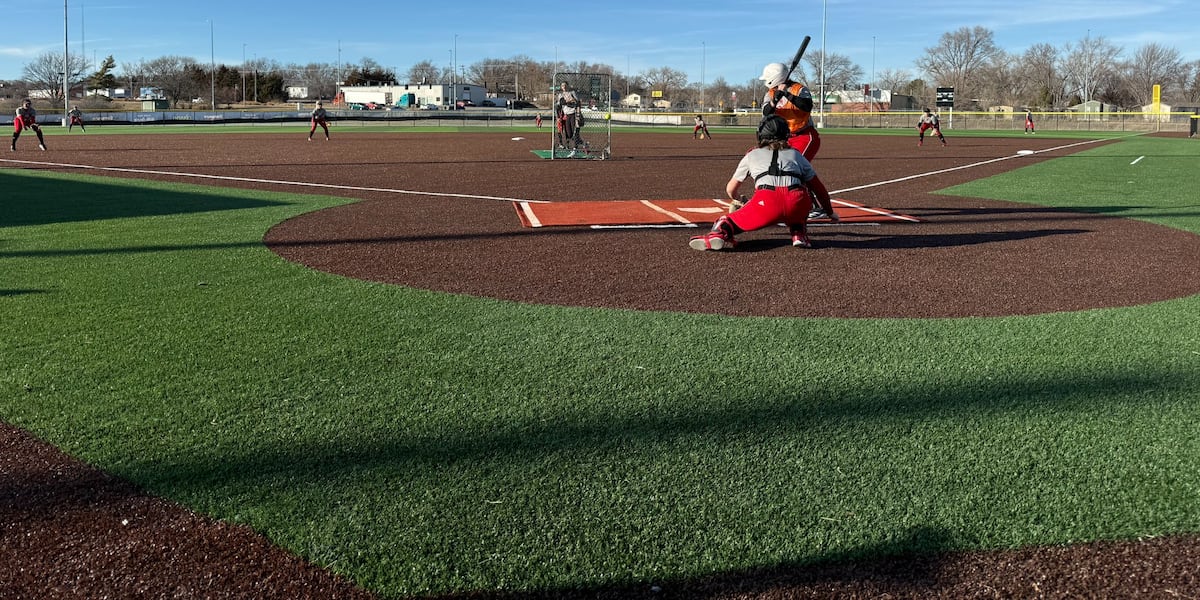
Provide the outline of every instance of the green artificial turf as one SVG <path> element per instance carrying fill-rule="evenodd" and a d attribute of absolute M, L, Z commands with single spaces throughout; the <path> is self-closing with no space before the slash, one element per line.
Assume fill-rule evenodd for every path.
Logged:
<path fill-rule="evenodd" d="M 1135 307 L 1022 317 L 951 319 L 765 319 L 524 305 L 358 281 L 316 272 L 282 260 L 261 245 L 264 230 L 290 216 L 345 202 L 339 199 L 0 169 L 0 416 L 92 464 L 197 510 L 253 527 L 280 544 L 387 597 L 469 590 L 548 590 L 678 580 L 717 573 L 910 552 L 1000 548 L 1200 531 L 1200 296 Z M 1196 203 L 1178 189 L 1200 165 L 1193 140 L 1133 138 L 946 191 L 1111 213 L 1200 233 Z"/>

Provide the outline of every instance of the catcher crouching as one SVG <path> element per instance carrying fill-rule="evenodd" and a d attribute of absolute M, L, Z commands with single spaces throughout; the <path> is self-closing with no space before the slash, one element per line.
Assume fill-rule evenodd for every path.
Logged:
<path fill-rule="evenodd" d="M 777 115 L 769 115 L 762 120 L 757 129 L 758 145 L 742 158 L 726 186 L 726 195 L 736 206 L 739 188 L 746 179 L 753 179 L 755 187 L 754 195 L 739 208 L 717 219 L 709 233 L 691 238 L 688 245 L 694 250 L 733 250 L 736 246 L 735 234 L 756 230 L 781 221 L 788 225 L 793 247 L 808 248 L 813 247 L 807 235 L 807 220 L 814 199 L 824 207 L 831 207 L 830 194 L 810 163 L 800 152 L 789 145 L 790 130 L 786 121 Z"/>

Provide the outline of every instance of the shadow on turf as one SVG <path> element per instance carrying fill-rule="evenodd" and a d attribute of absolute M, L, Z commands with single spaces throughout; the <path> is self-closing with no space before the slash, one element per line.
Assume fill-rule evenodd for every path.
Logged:
<path fill-rule="evenodd" d="M 92 179 L 84 180 L 62 176 L 44 176 L 18 175 L 0 169 L 0 189 L 5 189 L 5 201 L 0 204 L 0 227 L 41 225 L 59 223 L 256 208 L 283 204 L 230 195 L 237 192 L 224 190 L 214 194 L 203 194 L 145 188 L 134 184 L 115 185 Z"/>
<path fill-rule="evenodd" d="M 450 428 L 387 438 L 333 436 L 325 441 L 302 443 L 291 439 L 269 446 L 249 444 L 243 452 L 218 444 L 163 459 L 159 457 L 130 457 L 121 474 L 158 491 L 174 491 L 176 496 L 217 488 L 266 490 L 277 485 L 322 487 L 366 471 L 383 470 L 394 481 L 419 482 L 453 466 L 484 469 L 496 462 L 541 465 L 548 455 L 567 465 L 573 457 L 611 453 L 656 455 L 676 441 L 703 435 L 716 446 L 781 430 L 848 431 L 865 423 L 896 423 L 886 430 L 902 436 L 907 423 L 969 418 L 978 413 L 1053 411 L 1069 421 L 1074 414 L 1099 411 L 1104 403 L 1123 404 L 1137 400 L 1143 410 L 1154 411 L 1153 400 L 1162 390 L 1187 388 L 1192 373 L 1165 368 L 1150 371 L 1090 373 L 998 382 L 989 379 L 949 384 L 937 390 L 895 388 L 891 382 L 860 391 L 855 400 L 811 394 L 765 398 L 729 397 L 723 405 L 698 408 L 690 403 L 673 411 L 649 415 L 635 411 L 556 419 L 538 418 L 493 424 L 486 429 Z M 819 555 L 798 547 L 795 555 L 812 559 L 702 576 L 618 584 L 608 588 L 524 592 L 475 592 L 446 596 L 450 598 L 597 598 L 644 597 L 650 585 L 685 590 L 674 598 L 704 598 L 707 590 L 738 588 L 828 578 L 839 572 L 858 579 L 865 570 L 861 564 L 851 569 L 818 566 L 866 561 L 868 571 L 885 578 L 899 568 L 913 577 L 911 564 L 896 566 L 894 556 L 930 556 L 972 542 L 930 529 L 880 531 L 886 543 Z M 931 570 L 938 561 L 922 559 Z M 62 485 L 53 480 L 39 485 Z"/>
<path fill-rule="evenodd" d="M 898 535 L 892 540 L 847 553 L 829 555 L 817 563 L 804 564 L 790 563 L 692 578 L 667 579 L 639 584 L 581 589 L 562 589 L 516 592 L 476 591 L 436 596 L 436 600 L 563 600 L 674 599 L 701 600 L 719 598 L 788 598 L 791 589 L 819 592 L 820 596 L 873 597 L 914 597 L 913 593 L 937 588 L 941 571 L 939 558 L 952 544 L 950 533 L 940 528 L 920 526 Z"/>

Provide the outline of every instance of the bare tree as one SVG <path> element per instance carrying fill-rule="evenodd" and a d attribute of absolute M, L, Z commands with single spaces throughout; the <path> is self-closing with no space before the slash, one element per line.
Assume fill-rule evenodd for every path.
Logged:
<path fill-rule="evenodd" d="M 761 107 L 766 90 L 762 80 L 758 79 L 752 79 L 747 81 L 744 85 L 736 89 L 738 106 L 748 106 L 756 108 Z"/>
<path fill-rule="evenodd" d="M 1019 59 L 1003 51 L 997 51 L 989 62 L 979 69 L 980 76 L 976 94 L 981 106 L 985 107 L 998 105 L 1013 106 L 1025 105 L 1023 99 L 1028 96 L 1028 87 L 1026 78 L 1022 77 L 1018 63 Z"/>
<path fill-rule="evenodd" d="M 1064 79 L 1058 68 L 1059 58 L 1058 51 L 1051 44 L 1035 44 L 1026 50 L 1020 60 L 1020 72 L 1026 80 L 1027 95 L 1024 101 L 1025 107 L 1052 108 L 1060 107 L 1065 96 Z"/>
<path fill-rule="evenodd" d="M 1184 63 L 1178 50 L 1155 43 L 1150 43 L 1139 48 L 1131 59 L 1122 66 L 1122 81 L 1127 88 L 1126 92 L 1131 96 L 1138 107 L 1150 104 L 1152 100 L 1152 89 L 1155 84 L 1162 86 L 1168 96 L 1172 91 L 1172 86 L 1179 81 L 1180 74 L 1185 71 Z"/>
<path fill-rule="evenodd" d="M 931 76 L 935 85 L 954 87 L 956 98 L 972 98 L 978 95 L 981 84 L 979 80 L 983 68 L 992 62 L 999 50 L 995 44 L 993 31 L 977 26 L 973 28 L 964 27 L 954 31 L 942 34 L 937 46 L 925 50 L 925 54 L 917 60 L 917 66 Z"/>
<path fill-rule="evenodd" d="M 204 72 L 195 60 L 189 57 L 175 56 L 166 56 L 146 62 L 142 66 L 146 80 L 150 87 L 157 87 L 172 105 L 177 107 L 181 101 L 188 100 L 199 96 L 204 87 L 200 83 L 198 73 Z"/>
<path fill-rule="evenodd" d="M 441 83 L 441 69 L 435 65 L 429 60 L 424 60 L 413 65 L 407 73 L 407 82 L 417 84 L 428 84 Z"/>
<path fill-rule="evenodd" d="M 673 94 L 687 86 L 688 82 L 686 73 L 667 67 L 645 70 L 639 76 L 645 83 L 648 91 L 661 91 L 664 98 L 671 99 Z"/>
<path fill-rule="evenodd" d="M 294 85 L 299 84 L 307 88 L 309 97 L 318 98 L 334 98 L 340 82 L 345 82 L 345 66 L 340 73 L 338 66 L 327 63 L 310 63 L 304 66 L 290 65 L 287 69 L 290 73 L 290 79 L 286 85 Z"/>
<path fill-rule="evenodd" d="M 62 53 L 52 52 L 45 52 L 23 67 L 23 77 L 29 85 L 31 91 L 36 90 L 43 93 L 53 100 L 59 101 L 63 100 L 64 77 L 69 86 L 73 87 L 83 79 L 82 75 L 88 67 L 88 61 L 82 56 L 70 55 L 67 62 L 68 68 L 64 70 L 64 57 Z"/>
<path fill-rule="evenodd" d="M 139 88 L 143 86 L 147 80 L 147 70 L 145 61 L 140 60 L 135 62 L 127 62 L 121 63 L 120 69 L 116 75 L 119 86 L 128 85 L 127 92 L 127 98 L 136 98 L 139 94 Z"/>
<path fill-rule="evenodd" d="M 1112 81 L 1111 75 L 1117 68 L 1117 59 L 1122 49 L 1110 43 L 1102 36 L 1093 38 L 1089 36 L 1075 44 L 1067 44 L 1061 69 L 1066 79 L 1066 88 L 1070 94 L 1074 94 L 1080 102 L 1095 98 L 1103 83 Z"/>
<path fill-rule="evenodd" d="M 723 109 L 732 109 L 731 94 L 735 89 L 727 83 L 724 77 L 719 76 L 706 86 L 705 93 L 706 103 L 712 106 L 716 106 Z"/>
<path fill-rule="evenodd" d="M 855 88 L 861 84 L 863 77 L 863 70 L 847 56 L 834 53 L 825 54 L 820 49 L 805 54 L 804 61 L 811 67 L 814 77 L 805 82 L 810 89 L 817 89 L 820 83 L 824 83 L 827 89 L 839 90 Z M 824 69 L 824 76 L 822 76 L 822 65 Z M 793 74 L 793 79 L 800 77 Z"/>
<path fill-rule="evenodd" d="M 1200 60 L 1196 60 L 1183 65 L 1179 75 L 1179 80 L 1177 86 L 1178 92 L 1178 96 L 1172 98 L 1173 102 L 1194 104 L 1200 101 Z"/>
<path fill-rule="evenodd" d="M 881 89 L 895 91 L 901 93 L 907 93 L 899 91 L 905 88 L 913 79 L 912 74 L 906 70 L 899 70 L 887 69 L 876 73 L 876 86 Z"/>
<path fill-rule="evenodd" d="M 517 89 L 521 84 L 520 75 L 526 65 L 513 59 L 489 58 L 471 65 L 468 70 L 470 80 L 482 84 L 489 93 L 500 94 L 510 94 L 515 96 Z M 526 86 L 531 82 L 527 81 Z"/>

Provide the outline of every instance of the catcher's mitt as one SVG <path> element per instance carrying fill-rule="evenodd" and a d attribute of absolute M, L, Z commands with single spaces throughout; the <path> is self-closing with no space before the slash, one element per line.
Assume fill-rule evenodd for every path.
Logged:
<path fill-rule="evenodd" d="M 728 211 L 730 214 L 741 208 L 746 204 L 746 199 L 745 195 L 740 195 L 737 199 L 731 200 Z"/>

